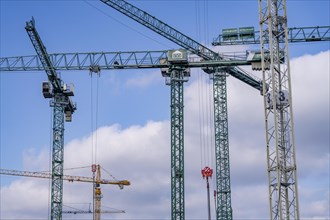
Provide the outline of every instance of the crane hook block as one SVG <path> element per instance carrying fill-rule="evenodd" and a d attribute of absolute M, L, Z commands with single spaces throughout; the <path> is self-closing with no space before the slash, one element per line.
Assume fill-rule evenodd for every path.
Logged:
<path fill-rule="evenodd" d="M 205 178 L 212 177 L 213 171 L 211 168 L 206 166 L 201 172 L 202 173 L 202 177 L 204 178 L 207 177 Z"/>

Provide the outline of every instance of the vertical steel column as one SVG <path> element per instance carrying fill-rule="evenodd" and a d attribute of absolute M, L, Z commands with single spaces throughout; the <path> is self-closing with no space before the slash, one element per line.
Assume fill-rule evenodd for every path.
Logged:
<path fill-rule="evenodd" d="M 263 88 L 267 149 L 267 158 L 269 186 L 270 220 L 280 220 L 299 219 L 298 191 L 297 184 L 296 161 L 294 137 L 294 129 L 292 105 L 291 81 L 288 48 L 288 30 L 287 25 L 286 0 L 259 0 L 259 8 L 261 41 L 263 80 Z M 270 43 L 266 44 L 267 40 Z"/>
<path fill-rule="evenodd" d="M 215 138 L 216 176 L 216 220 L 231 220 L 232 218 L 231 196 L 230 177 L 229 145 L 228 136 L 228 125 L 227 102 L 226 73 L 222 69 L 220 72 L 214 73 L 213 81 L 214 99 L 214 116 Z"/>
<path fill-rule="evenodd" d="M 62 207 L 63 185 L 63 173 L 64 151 L 64 109 L 67 104 L 65 101 L 65 98 L 62 93 L 55 93 L 53 102 L 50 104 L 53 108 L 53 136 L 52 159 L 52 174 L 51 197 L 51 220 L 62 220 Z"/>
<path fill-rule="evenodd" d="M 171 169 L 171 212 L 172 220 L 185 220 L 184 213 L 185 215 L 184 206 L 184 126 L 183 105 L 184 107 L 183 98 L 183 90 L 184 76 L 183 69 L 174 67 L 170 69 L 171 105 Z"/>

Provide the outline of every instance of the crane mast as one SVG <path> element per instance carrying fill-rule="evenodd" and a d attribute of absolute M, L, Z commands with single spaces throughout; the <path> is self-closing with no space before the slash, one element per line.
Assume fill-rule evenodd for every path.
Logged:
<path fill-rule="evenodd" d="M 51 213 L 50 220 L 62 220 L 63 182 L 63 173 L 64 151 L 64 113 L 66 117 L 66 121 L 71 121 L 71 115 L 76 110 L 76 106 L 71 102 L 70 96 L 73 96 L 73 92 L 71 89 L 67 89 L 65 83 L 64 85 L 56 72 L 47 52 L 35 27 L 35 22 L 32 17 L 32 20 L 27 22 L 25 28 L 37 54 L 48 77 L 48 79 L 51 84 L 47 83 L 43 83 L 43 94 L 45 98 L 52 98 L 51 107 L 53 107 L 53 134 L 52 157 L 52 168 L 51 201 Z"/>
<path fill-rule="evenodd" d="M 291 85 L 290 64 L 288 46 L 288 34 L 286 4 L 286 0 L 259 0 L 259 12 L 261 40 L 263 83 L 269 85 L 269 87 L 263 87 L 266 133 L 268 177 L 270 210 L 270 220 L 295 219 L 300 219 L 298 197 L 298 186 L 295 148 Z M 264 53 L 269 53 L 269 56 L 265 56 Z"/>

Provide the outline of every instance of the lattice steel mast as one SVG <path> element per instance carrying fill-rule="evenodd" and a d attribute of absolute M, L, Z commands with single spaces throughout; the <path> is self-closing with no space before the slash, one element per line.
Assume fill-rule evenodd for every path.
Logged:
<path fill-rule="evenodd" d="M 297 174 L 293 119 L 291 87 L 290 64 L 288 48 L 288 29 L 287 25 L 286 0 L 259 0 L 260 33 L 262 33 L 261 42 L 261 53 L 263 58 L 262 63 L 263 81 L 264 85 L 263 89 L 265 116 L 267 151 L 268 178 L 269 184 L 270 220 L 284 219 L 300 219 L 299 212 Z M 269 56 L 264 55 L 269 52 Z"/>
<path fill-rule="evenodd" d="M 45 98 L 52 98 L 51 107 L 53 107 L 53 134 L 52 157 L 52 168 L 51 201 L 51 213 L 50 220 L 61 220 L 62 218 L 63 183 L 63 173 L 64 151 L 64 113 L 66 117 L 66 121 L 71 121 L 71 115 L 76 110 L 76 106 L 71 102 L 70 96 L 73 96 L 73 90 L 66 88 L 66 86 L 59 77 L 55 70 L 46 50 L 35 27 L 34 19 L 32 17 L 32 20 L 27 22 L 25 28 L 35 49 L 37 54 L 48 77 L 49 82 L 43 83 L 43 93 Z"/>

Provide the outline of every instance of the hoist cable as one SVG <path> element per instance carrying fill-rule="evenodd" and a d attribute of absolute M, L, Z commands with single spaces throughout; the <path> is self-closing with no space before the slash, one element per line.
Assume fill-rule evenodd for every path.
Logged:
<path fill-rule="evenodd" d="M 97 160 L 97 156 L 98 138 L 98 114 L 99 96 L 99 77 L 97 77 L 96 82 L 96 88 L 94 88 L 94 81 L 92 75 L 91 76 L 91 131 L 92 153 L 92 164 L 96 164 Z M 94 91 L 95 89 L 95 93 L 94 95 Z M 94 110 L 95 108 L 95 112 Z"/>
<path fill-rule="evenodd" d="M 94 110 L 93 105 L 94 107 L 93 96 L 94 98 L 93 91 L 93 77 L 91 72 L 90 87 L 91 91 L 90 92 L 90 96 L 91 100 L 90 98 L 91 105 L 90 109 L 91 113 L 91 144 L 92 150 L 91 148 L 92 152 L 91 151 L 92 158 L 92 164 L 95 164 L 94 157 L 94 116 L 93 118 L 94 114 Z"/>
<path fill-rule="evenodd" d="M 95 118 L 96 122 L 95 121 L 96 132 L 95 137 L 96 135 L 95 140 L 96 138 L 95 143 L 95 150 L 94 161 L 96 165 L 97 161 L 97 157 L 98 141 L 98 118 L 99 96 L 99 75 L 97 78 L 96 98 L 96 114 Z"/>

